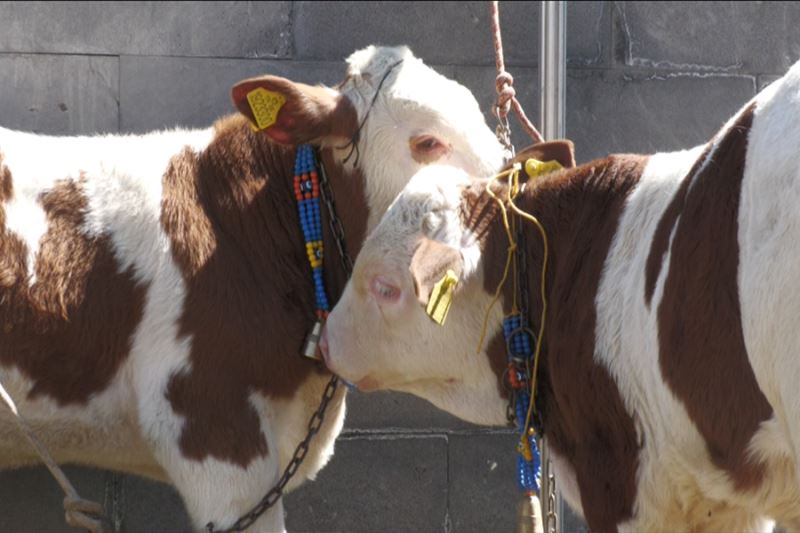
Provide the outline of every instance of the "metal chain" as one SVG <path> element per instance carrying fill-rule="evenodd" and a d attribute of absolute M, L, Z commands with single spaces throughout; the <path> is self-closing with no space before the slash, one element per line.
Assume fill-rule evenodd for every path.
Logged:
<path fill-rule="evenodd" d="M 496 116 L 498 124 L 496 127 L 495 134 L 497 139 L 503 147 L 504 151 L 504 155 L 506 162 L 511 161 L 515 156 L 515 149 L 511 140 L 511 129 L 507 117 Z"/>
<path fill-rule="evenodd" d="M 242 532 L 255 523 L 257 519 L 280 499 L 287 484 L 296 473 L 306 456 L 312 439 L 319 431 L 324 421 L 326 410 L 336 391 L 338 384 L 338 378 L 334 375 L 327 383 L 318 407 L 309 420 L 307 433 L 304 439 L 299 443 L 294 452 L 291 459 L 276 485 L 270 489 L 258 504 L 249 512 L 241 517 L 229 528 L 222 530 L 215 530 L 212 522 L 207 523 L 206 530 L 210 533 Z M 325 168 L 318 153 L 316 155 L 320 171 L 320 194 L 326 205 L 328 211 L 330 227 L 337 246 L 345 273 L 348 277 L 352 272 L 353 262 L 347 251 L 344 239 L 344 229 L 340 219 L 337 215 L 333 196 Z"/>
<path fill-rule="evenodd" d="M 522 225 L 517 230 L 516 242 L 517 242 L 516 252 L 517 270 L 517 284 L 519 295 L 519 307 L 523 323 L 528 325 L 529 311 L 529 302 L 528 281 L 525 237 Z"/>
<path fill-rule="evenodd" d="M 257 519 L 281 498 L 284 488 L 295 474 L 308 452 L 311 441 L 320 429 L 324 420 L 325 412 L 336 391 L 339 379 L 333 375 L 326 386 L 319 406 L 309 420 L 307 433 L 304 439 L 298 444 L 288 465 L 277 483 L 250 512 L 242 516 L 229 528 L 221 530 L 216 530 L 211 522 L 207 524 L 206 530 L 210 533 L 242 532 L 255 523 Z"/>
<path fill-rule="evenodd" d="M 558 516 L 556 510 L 557 501 L 556 494 L 556 483 L 554 474 L 551 467 L 549 470 L 549 478 L 547 500 L 547 514 L 545 518 L 546 522 L 545 529 L 548 533 L 558 533 Z"/>
<path fill-rule="evenodd" d="M 518 227 L 516 238 L 517 245 L 516 254 L 517 281 L 519 310 L 523 318 L 523 323 L 528 323 L 529 313 L 529 296 L 526 245 L 523 227 Z M 558 533 L 558 515 L 556 511 L 557 504 L 555 478 L 552 467 L 545 468 L 543 464 L 543 469 L 547 476 L 547 493 L 543 499 L 545 514 L 543 523 L 545 533 Z M 533 426 L 541 438 L 542 446 L 546 446 L 543 436 L 544 430 L 541 418 L 541 412 L 538 404 L 534 408 L 533 415 L 534 419 Z M 542 454 L 542 459 L 550 461 L 546 458 L 549 454 Z M 536 379 L 535 375 L 531 376 L 531 380 Z"/>
<path fill-rule="evenodd" d="M 349 276 L 352 272 L 353 266 L 353 262 L 347 251 L 344 238 L 344 228 L 339 218 L 338 218 L 333 195 L 329 185 L 328 177 L 325 168 L 317 153 L 317 158 L 319 162 L 320 176 L 320 194 L 326 205 L 329 216 L 329 224 L 335 240 L 345 272 Z"/>

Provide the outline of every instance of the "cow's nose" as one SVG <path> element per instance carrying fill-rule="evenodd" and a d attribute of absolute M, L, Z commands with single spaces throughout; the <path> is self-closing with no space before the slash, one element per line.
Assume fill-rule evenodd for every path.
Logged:
<path fill-rule="evenodd" d="M 324 362 L 328 367 L 328 350 L 327 327 L 323 325 L 323 329 L 320 338 L 318 348 Z"/>

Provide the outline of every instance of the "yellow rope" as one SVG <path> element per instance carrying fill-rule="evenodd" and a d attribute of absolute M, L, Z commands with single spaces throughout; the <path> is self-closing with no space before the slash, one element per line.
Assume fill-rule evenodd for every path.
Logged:
<path fill-rule="evenodd" d="M 504 177 L 508 177 L 507 200 L 509 207 L 519 216 L 535 225 L 541 235 L 543 242 L 543 253 L 540 286 L 542 305 L 540 324 L 534 355 L 534 363 L 530 380 L 531 385 L 529 406 L 522 435 L 523 440 L 528 433 L 537 391 L 536 387 L 539 362 L 543 340 L 547 309 L 546 284 L 547 263 L 549 256 L 549 245 L 545 229 L 536 217 L 518 208 L 514 203 L 514 199 L 520 191 L 519 176 L 521 167 L 518 162 L 509 170 L 498 174 L 492 177 L 487 185 L 487 194 L 496 201 L 500 209 L 504 226 L 509 243 L 503 276 L 485 313 L 478 346 L 479 353 L 484 342 L 491 310 L 499 299 L 500 294 L 507 279 L 517 245 L 514 239 L 512 228 L 516 228 L 514 219 L 509 223 L 508 213 L 504 202 L 494 194 L 491 188 L 495 181 Z M 514 290 L 511 314 L 518 314 L 517 301 L 517 281 L 515 276 L 513 288 Z M 516 274 L 516 263 L 514 267 Z"/>
<path fill-rule="evenodd" d="M 480 353 L 484 342 L 488 326 L 488 320 L 492 309 L 499 299 L 503 287 L 507 279 L 509 269 L 512 263 L 513 254 L 516 249 L 516 244 L 511 233 L 507 211 L 505 206 L 501 199 L 497 197 L 491 188 L 495 181 L 503 177 L 509 176 L 515 172 L 519 172 L 519 165 L 517 164 L 510 169 L 495 175 L 490 179 L 486 189 L 487 193 L 492 199 L 496 201 L 501 211 L 503 223 L 507 233 L 509 241 L 509 246 L 507 250 L 507 258 L 502 279 L 498 285 L 493 297 L 485 312 L 484 318 L 477 348 L 477 352 Z"/>
<path fill-rule="evenodd" d="M 532 215 L 521 210 L 515 205 L 509 187 L 508 201 L 509 205 L 516 214 L 526 220 L 534 224 L 541 234 L 543 242 L 543 254 L 540 285 L 542 303 L 542 307 L 539 330 L 534 355 L 534 365 L 530 380 L 531 386 L 529 408 L 526 417 L 524 434 L 527 434 L 530 425 L 530 421 L 535 403 L 537 389 L 536 388 L 539 361 L 543 339 L 547 309 L 546 286 L 546 277 L 549 248 L 546 231 L 538 219 Z M 518 172 L 511 177 L 517 182 L 518 188 Z"/>

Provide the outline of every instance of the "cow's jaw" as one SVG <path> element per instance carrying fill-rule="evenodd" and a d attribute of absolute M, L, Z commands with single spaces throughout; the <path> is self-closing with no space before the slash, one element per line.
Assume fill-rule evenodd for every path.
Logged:
<path fill-rule="evenodd" d="M 326 363 L 332 371 L 365 391 L 388 390 L 411 393 L 464 420 L 481 425 L 505 425 L 507 400 L 502 396 L 499 377 L 491 365 L 486 341 L 478 350 L 483 314 L 474 312 L 477 307 L 458 307 L 459 297 L 455 298 L 444 326 L 439 326 L 427 317 L 413 298 L 413 288 L 408 280 L 403 292 L 410 300 L 401 304 L 401 309 L 381 309 L 369 301 L 370 295 L 359 287 L 359 280 L 365 272 L 355 271 L 354 282 L 349 283 L 341 299 L 328 319 L 323 345 Z M 461 290 L 459 295 L 466 301 L 489 303 L 492 297 L 483 290 L 481 276 L 475 276 Z M 502 311 L 497 305 L 490 313 L 487 340 L 501 333 L 495 328 L 502 322 Z M 386 339 L 376 339 L 369 332 L 386 331 Z M 424 348 L 410 349 L 411 344 Z"/>

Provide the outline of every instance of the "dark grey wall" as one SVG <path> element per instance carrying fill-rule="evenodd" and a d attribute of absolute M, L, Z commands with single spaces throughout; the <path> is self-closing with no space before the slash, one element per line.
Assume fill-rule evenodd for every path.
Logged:
<path fill-rule="evenodd" d="M 487 2 L 378 2 L 26 3 L 0 2 L 0 125 L 45 133 L 141 132 L 168 126 L 206 126 L 217 116 L 230 112 L 229 87 L 241 78 L 270 72 L 302 81 L 335 83 L 342 77 L 344 56 L 370 43 L 407 44 L 428 63 L 472 89 L 487 112 L 494 96 L 494 71 Z M 800 57 L 800 3 L 686 2 L 665 3 L 571 2 L 568 7 L 568 134 L 576 143 L 579 162 L 611 152 L 646 152 L 690 147 L 708 138 L 741 105 Z M 351 395 L 346 430 L 333 459 L 317 479 L 287 497 L 287 523 L 292 531 L 511 531 L 515 501 L 513 435 L 507 431 L 478 428 L 460 422 L 415 399 L 393 394 Z M 69 472 L 82 492 L 103 502 L 121 532 L 181 531 L 187 524 L 178 496 L 168 488 L 130 476 L 71 467 Z M 0 531 L 64 531 L 58 491 L 43 469 L 27 469 L 0 474 Z M 531 118 L 538 117 L 538 2 L 500 2 L 506 58 L 521 100 Z M 578 522 L 570 521 L 566 531 L 579 530 Z M 515 136 L 518 145 L 529 144 L 523 136 Z"/>

